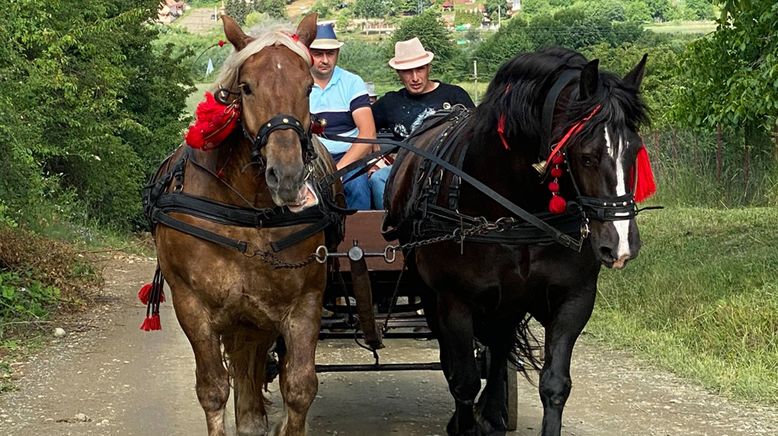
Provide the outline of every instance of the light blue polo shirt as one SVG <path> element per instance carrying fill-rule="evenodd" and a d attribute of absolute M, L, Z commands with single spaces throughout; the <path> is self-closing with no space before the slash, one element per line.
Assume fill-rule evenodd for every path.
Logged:
<path fill-rule="evenodd" d="M 357 75 L 336 66 L 333 71 L 333 75 L 324 90 L 314 83 L 310 96 L 310 110 L 316 117 L 326 120 L 325 133 L 352 137 L 356 137 L 359 132 L 355 124 L 351 113 L 358 108 L 371 106 L 365 82 Z M 350 143 L 321 138 L 322 142 L 332 155 L 344 153 L 351 147 Z"/>

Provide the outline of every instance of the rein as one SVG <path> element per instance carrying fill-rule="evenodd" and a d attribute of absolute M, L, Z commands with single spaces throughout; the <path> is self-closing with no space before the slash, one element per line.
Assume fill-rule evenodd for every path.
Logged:
<path fill-rule="evenodd" d="M 370 167 L 373 161 L 402 148 L 428 159 L 468 183 L 476 189 L 496 202 L 513 214 L 530 224 L 540 229 L 550 236 L 553 241 L 576 251 L 580 251 L 584 238 L 576 239 L 562 232 L 541 219 L 512 202 L 482 182 L 432 153 L 428 151 L 414 146 L 408 143 L 387 138 L 377 139 L 356 138 L 337 135 L 325 135 L 329 139 L 353 143 L 358 142 L 390 146 L 391 148 L 372 153 L 323 178 L 319 183 L 320 191 L 322 186 L 328 186 L 340 177 L 353 170 L 361 169 L 363 171 Z"/>

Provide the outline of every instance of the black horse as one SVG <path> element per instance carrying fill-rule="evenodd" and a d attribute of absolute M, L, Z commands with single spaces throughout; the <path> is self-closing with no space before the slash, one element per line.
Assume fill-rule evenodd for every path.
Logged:
<path fill-rule="evenodd" d="M 639 254 L 640 240 L 635 220 L 637 209 L 633 195 L 639 174 L 635 163 L 643 144 L 637 127 L 647 121 L 647 110 L 639 96 L 646 56 L 623 79 L 598 69 L 598 60 L 588 62 L 581 54 L 563 49 L 554 49 L 517 56 L 500 67 L 482 103 L 471 113 L 463 109 L 429 119 L 408 141 L 473 176 L 532 217 L 517 216 L 508 206 L 441 168 L 440 164 L 404 150 L 399 153 L 384 198 L 389 210 L 384 224 L 398 236 L 409 256 L 409 267 L 431 290 L 424 306 L 429 324 L 439 339 L 442 366 L 457 408 L 446 429 L 452 435 L 504 434 L 506 427 L 506 363 L 509 358 L 540 368 L 532 353 L 528 320 L 535 317 L 545 329 L 545 357 L 538 387 L 544 411 L 542 435 L 560 435 L 562 411 L 571 389 L 570 367 L 572 348 L 592 313 L 600 265 L 619 269 Z M 490 349 L 491 359 L 486 385 L 477 403 L 475 399 L 481 387 L 477 363 L 474 357 L 474 339 Z M 533 216 L 544 222 L 532 226 Z"/>

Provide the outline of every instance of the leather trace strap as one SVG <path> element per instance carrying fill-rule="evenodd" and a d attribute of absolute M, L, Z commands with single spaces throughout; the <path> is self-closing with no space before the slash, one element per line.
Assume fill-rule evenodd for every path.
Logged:
<path fill-rule="evenodd" d="M 405 142 L 382 138 L 381 140 L 348 137 L 336 135 L 325 135 L 329 139 L 352 143 L 357 142 L 392 146 L 388 149 L 373 153 L 359 160 L 352 163 L 323 179 L 321 183 L 329 185 L 336 179 L 353 170 L 358 169 L 366 170 L 374 160 L 402 148 L 430 160 L 441 167 L 455 175 L 498 203 L 516 216 L 549 234 L 554 241 L 576 251 L 580 251 L 584 239 L 574 238 L 562 232 L 518 206 L 488 186 L 458 168 L 426 150 L 414 146 Z"/>

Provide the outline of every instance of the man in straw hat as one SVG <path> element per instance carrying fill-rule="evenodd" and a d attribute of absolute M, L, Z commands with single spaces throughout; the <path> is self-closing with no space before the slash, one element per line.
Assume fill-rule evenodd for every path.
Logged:
<path fill-rule="evenodd" d="M 320 119 L 326 120 L 325 134 L 364 138 L 375 138 L 375 129 L 367 87 L 359 76 L 337 66 L 339 50 L 343 43 L 337 40 L 332 23 L 317 25 L 317 35 L 309 49 L 314 62 L 311 71 L 314 83 L 310 96 L 310 109 L 312 114 Z M 319 138 L 331 154 L 338 168 L 342 168 L 368 154 L 372 149 L 372 144 L 350 143 Z M 344 184 L 347 206 L 352 209 L 370 209 L 370 193 L 365 173 Z M 351 174 L 347 174 L 343 179 L 348 179 Z"/>
<path fill-rule="evenodd" d="M 425 50 L 418 37 L 405 41 L 400 41 L 395 44 L 395 55 L 388 63 L 397 73 L 404 87 L 397 91 L 388 92 L 372 106 L 376 129 L 382 132 L 389 132 L 399 139 L 405 138 L 430 114 L 441 109 L 448 109 L 457 103 L 472 109 L 475 106 L 471 98 L 463 88 L 436 80 L 430 80 L 429 75 L 434 54 Z M 391 168 L 387 166 L 376 171 L 370 176 L 370 188 L 374 208 L 382 210 L 384 186 Z"/>

